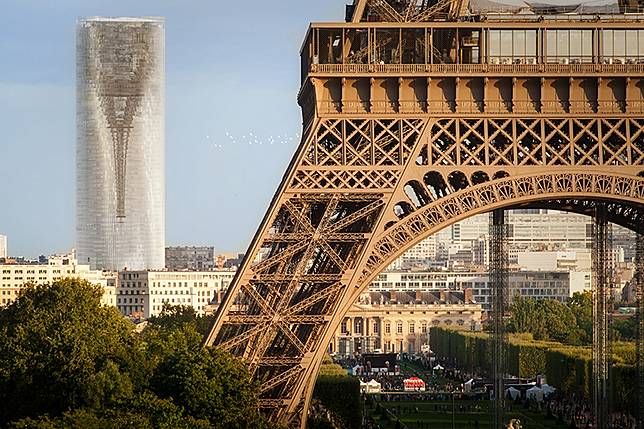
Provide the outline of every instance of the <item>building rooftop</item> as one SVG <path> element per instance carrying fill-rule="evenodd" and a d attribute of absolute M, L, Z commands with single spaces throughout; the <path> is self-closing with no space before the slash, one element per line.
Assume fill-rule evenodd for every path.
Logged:
<path fill-rule="evenodd" d="M 115 22 L 144 23 L 148 22 L 153 23 L 164 23 L 166 18 L 162 17 L 123 17 L 107 17 L 95 16 L 93 17 L 87 17 L 79 18 L 78 21 L 79 23 L 102 22 L 108 22 L 106 23 Z"/>
<path fill-rule="evenodd" d="M 359 298 L 358 303 L 364 305 L 372 304 L 376 305 L 393 304 L 409 305 L 414 304 L 472 304 L 476 303 L 472 299 L 466 300 L 466 293 L 462 290 L 456 291 L 452 290 L 436 291 L 406 291 L 396 290 L 394 291 L 384 292 L 370 291 Z"/>

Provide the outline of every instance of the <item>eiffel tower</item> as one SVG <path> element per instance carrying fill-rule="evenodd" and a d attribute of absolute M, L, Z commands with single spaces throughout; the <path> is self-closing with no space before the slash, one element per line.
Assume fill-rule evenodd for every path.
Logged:
<path fill-rule="evenodd" d="M 477 214 L 494 213 L 494 226 L 503 231 L 503 210 L 519 208 L 548 208 L 597 216 L 594 273 L 606 273 L 606 225 L 610 222 L 644 233 L 644 24 L 627 14 L 589 15 L 571 10 L 534 4 L 528 12 L 502 4 L 498 10 L 478 11 L 466 1 L 357 0 L 347 8 L 347 22 L 310 25 L 301 52 L 302 82 L 298 100 L 303 112 L 303 138 L 217 314 L 206 344 L 220 347 L 243 359 L 260 385 L 260 406 L 272 420 L 303 429 L 322 356 L 344 315 L 375 276 L 409 248 L 447 226 Z M 597 299 L 600 317 L 596 325 L 596 398 L 606 394 L 608 360 L 605 298 Z M 606 296 L 608 275 L 599 275 L 595 296 Z M 504 266 L 492 254 L 495 275 L 502 284 Z M 496 314 L 492 317 L 503 318 L 502 292 Z M 599 418 L 606 418 L 606 410 L 598 410 Z M 502 346 L 502 331 L 496 333 Z M 503 232 L 493 235 L 503 240 Z"/>

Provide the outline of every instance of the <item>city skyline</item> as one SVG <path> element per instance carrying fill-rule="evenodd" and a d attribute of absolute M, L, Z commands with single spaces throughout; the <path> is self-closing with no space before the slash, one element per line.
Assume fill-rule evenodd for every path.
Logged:
<path fill-rule="evenodd" d="M 164 16 L 167 22 L 167 96 L 166 189 L 167 201 L 166 244 L 208 244 L 226 252 L 244 252 L 299 140 L 301 122 L 296 97 L 300 82 L 297 58 L 306 22 L 316 19 L 341 20 L 338 9 L 344 2 L 287 2 L 279 10 L 261 2 L 250 2 L 255 11 L 252 15 L 233 6 L 199 3 L 176 5 L 169 1 L 113 2 L 107 5 L 97 1 L 81 2 L 71 0 L 45 6 L 35 1 L 10 2 L 4 9 L 0 54 L 13 59 L 0 74 L 0 98 L 11 101 L 0 106 L 0 123 L 6 135 L 0 145 L 0 181 L 11 184 L 0 191 L 4 210 L 0 211 L 0 229 L 11 241 L 9 254 L 30 257 L 67 251 L 75 244 L 74 200 L 75 152 L 75 22 L 82 16 Z M 254 76 L 260 72 L 273 83 L 268 87 L 259 84 Z M 256 166 L 250 169 L 236 168 L 243 162 Z M 226 36 L 232 30 L 238 35 L 231 41 Z M 259 116 L 258 111 L 270 111 L 269 115 Z"/>

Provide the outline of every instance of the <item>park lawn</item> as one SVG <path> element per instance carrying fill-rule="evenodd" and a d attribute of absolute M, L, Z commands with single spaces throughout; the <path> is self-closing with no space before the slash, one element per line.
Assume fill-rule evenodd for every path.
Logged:
<path fill-rule="evenodd" d="M 397 401 L 395 402 L 379 402 L 381 406 L 393 411 L 400 407 L 401 413 L 398 415 L 394 413 L 407 428 L 412 429 L 422 428 L 427 429 L 452 429 L 451 401 L 413 402 Z M 471 429 L 475 427 L 474 422 L 478 420 L 480 429 L 487 429 L 491 427 L 493 416 L 490 402 L 486 401 L 455 401 L 454 429 Z M 567 429 L 567 425 L 557 424 L 554 419 L 546 419 L 543 415 L 526 410 L 521 407 L 513 407 L 511 412 L 507 412 L 507 419 L 516 418 L 520 419 L 524 429 Z M 389 421 L 380 421 L 374 407 L 367 410 L 368 414 L 374 417 L 383 429 L 394 429 L 396 425 L 394 418 Z M 478 405 L 479 411 L 459 412 L 458 405 L 473 406 Z M 435 405 L 442 407 L 447 407 L 447 411 L 435 411 Z M 418 412 L 414 411 L 417 407 Z"/>

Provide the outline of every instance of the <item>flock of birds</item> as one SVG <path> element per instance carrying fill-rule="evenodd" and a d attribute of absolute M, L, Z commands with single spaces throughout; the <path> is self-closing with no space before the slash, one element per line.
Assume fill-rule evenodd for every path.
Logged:
<path fill-rule="evenodd" d="M 224 141 L 215 138 L 209 135 L 206 136 L 206 141 L 214 146 L 215 149 L 219 150 L 223 150 L 231 144 L 236 145 L 247 145 L 251 146 L 255 145 L 259 146 L 268 145 L 291 145 L 299 143 L 300 137 L 300 133 L 292 134 L 287 133 L 274 136 L 261 136 L 251 132 L 245 135 L 238 137 L 227 131 L 226 132 Z"/>

